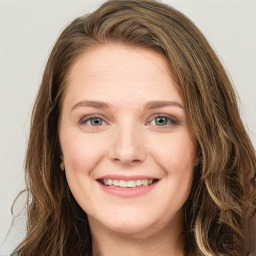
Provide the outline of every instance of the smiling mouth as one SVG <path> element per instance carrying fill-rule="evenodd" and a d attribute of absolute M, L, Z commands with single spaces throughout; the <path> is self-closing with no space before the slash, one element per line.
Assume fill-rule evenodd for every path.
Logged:
<path fill-rule="evenodd" d="M 129 188 L 142 187 L 149 186 L 159 181 L 158 179 L 151 179 L 133 180 L 126 180 L 108 179 L 99 179 L 98 181 L 105 186 L 115 187 L 122 188 Z"/>

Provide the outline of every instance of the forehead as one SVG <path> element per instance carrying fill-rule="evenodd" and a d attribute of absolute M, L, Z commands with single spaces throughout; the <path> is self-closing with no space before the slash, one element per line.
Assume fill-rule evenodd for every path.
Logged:
<path fill-rule="evenodd" d="M 147 99 L 150 100 L 170 100 L 170 98 L 182 101 L 177 89 L 177 85 L 174 81 L 172 77 L 167 59 L 160 54 L 152 50 L 122 45 L 110 44 L 106 44 L 91 49 L 80 56 L 72 66 L 68 75 L 67 82 L 66 97 L 74 101 L 83 98 L 92 97 L 96 99 L 107 100 L 114 102 L 116 100 L 125 104 L 135 103 L 136 99 L 138 103 L 143 102 Z"/>

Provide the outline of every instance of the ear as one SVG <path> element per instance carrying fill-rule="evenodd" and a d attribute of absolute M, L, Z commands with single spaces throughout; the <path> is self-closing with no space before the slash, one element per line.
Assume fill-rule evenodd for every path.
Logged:
<path fill-rule="evenodd" d="M 194 167 L 198 166 L 200 162 L 200 157 L 198 153 L 197 157 L 196 155 L 193 162 L 194 166 Z"/>
<path fill-rule="evenodd" d="M 60 169 L 63 171 L 65 170 L 65 166 L 63 157 L 61 157 Z"/>

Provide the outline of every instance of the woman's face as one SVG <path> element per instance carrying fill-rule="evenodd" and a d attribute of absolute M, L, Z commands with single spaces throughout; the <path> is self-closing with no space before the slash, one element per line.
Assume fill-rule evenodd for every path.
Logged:
<path fill-rule="evenodd" d="M 68 77 L 66 93 L 64 98 L 59 125 L 59 135 L 67 180 L 74 197 L 83 210 L 87 213 L 91 229 L 102 227 L 108 230 L 126 233 L 156 232 L 165 227 L 182 226 L 182 207 L 187 198 L 190 191 L 195 161 L 195 149 L 189 134 L 182 99 L 170 74 L 167 62 L 164 57 L 150 50 L 112 44 L 108 44 L 90 50 L 79 58 L 72 67 Z"/>

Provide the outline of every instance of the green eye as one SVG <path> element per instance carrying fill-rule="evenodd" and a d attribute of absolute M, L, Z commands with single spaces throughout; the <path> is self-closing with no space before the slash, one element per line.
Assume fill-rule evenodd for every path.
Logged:
<path fill-rule="evenodd" d="M 155 125 L 153 126 L 157 126 L 161 127 L 160 126 L 164 127 L 164 126 L 168 127 L 172 126 L 177 125 L 179 124 L 177 120 L 173 116 L 165 114 L 160 114 L 156 116 L 154 117 L 156 118 L 152 119 L 151 124 Z"/>
<path fill-rule="evenodd" d="M 163 126 L 168 124 L 169 122 L 167 121 L 170 121 L 169 118 L 163 117 L 158 117 L 153 120 L 155 120 L 155 124 L 159 126 Z"/>
<path fill-rule="evenodd" d="M 103 120 L 99 118 L 92 118 L 88 120 L 86 120 L 90 122 L 90 125 L 95 126 L 101 126 L 103 124 Z"/>
<path fill-rule="evenodd" d="M 85 117 L 81 120 L 78 122 L 82 125 L 95 126 L 93 127 L 101 126 L 107 123 L 101 118 L 96 116 L 88 116 L 86 117 Z"/>

